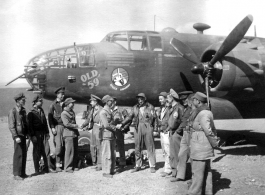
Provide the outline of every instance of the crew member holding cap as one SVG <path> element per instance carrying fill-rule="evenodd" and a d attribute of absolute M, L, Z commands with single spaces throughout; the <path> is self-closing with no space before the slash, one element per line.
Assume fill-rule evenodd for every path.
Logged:
<path fill-rule="evenodd" d="M 178 95 L 173 89 L 169 89 L 171 90 L 167 96 L 167 100 L 171 107 L 169 111 L 168 128 L 167 126 L 166 133 L 167 131 L 169 132 L 170 152 L 170 164 L 172 171 L 172 177 L 176 177 L 177 171 L 177 167 L 179 159 L 178 160 L 178 155 L 180 147 L 180 142 L 182 137 L 182 133 L 178 128 L 181 122 L 182 117 L 184 108 L 183 107 L 179 102 L 180 100 Z"/>
<path fill-rule="evenodd" d="M 9 129 L 12 135 L 12 137 L 14 141 L 14 145 L 13 166 L 13 171 L 14 179 L 17 180 L 23 180 L 23 179 L 28 177 L 28 175 L 26 175 L 26 166 L 27 152 L 26 139 L 28 135 L 28 128 L 26 112 L 25 108 L 23 106 L 25 105 L 26 99 L 23 93 L 18 93 L 14 98 L 16 104 L 9 112 L 8 117 L 8 121 Z"/>
<path fill-rule="evenodd" d="M 116 147 L 115 135 L 116 127 L 114 124 L 113 116 L 111 110 L 113 103 L 114 99 L 110 96 L 109 95 L 105 95 L 102 99 L 103 105 L 104 103 L 104 108 L 101 110 L 99 114 L 101 123 L 102 123 L 102 129 L 101 127 L 100 137 L 102 140 L 102 146 L 101 144 L 102 150 L 102 165 L 103 177 L 112 178 L 114 173 L 115 166 L 116 160 L 116 151 L 115 147 Z"/>
<path fill-rule="evenodd" d="M 64 108 L 62 114 L 61 112 L 61 117 L 64 126 L 63 137 L 65 141 L 65 149 L 64 168 L 65 172 L 72 173 L 79 170 L 77 161 L 78 159 L 78 138 L 79 134 L 78 130 L 79 126 L 76 123 L 75 114 L 73 110 L 75 101 L 71 98 L 67 98 L 64 102 Z"/>
<path fill-rule="evenodd" d="M 159 97 L 160 106 L 158 110 L 157 109 L 158 125 L 158 131 L 160 132 L 160 136 L 161 144 L 163 155 L 165 159 L 164 170 L 165 171 L 161 172 L 161 176 L 164 177 L 171 174 L 172 173 L 170 165 L 170 160 L 169 155 L 170 157 L 169 140 L 169 132 L 167 131 L 166 130 L 168 126 L 169 112 L 169 106 L 166 100 L 167 100 L 167 93 L 165 92 L 160 92 L 158 99 Z"/>
<path fill-rule="evenodd" d="M 85 122 L 81 125 L 81 128 L 88 127 L 89 130 L 92 129 L 91 137 L 90 148 L 92 160 L 93 165 L 97 165 L 96 168 L 97 172 L 98 171 L 102 170 L 101 159 L 102 161 L 101 148 L 101 141 L 103 141 L 99 138 L 100 130 L 100 125 L 101 127 L 99 113 L 103 108 L 99 104 L 99 103 L 101 100 L 100 98 L 95 95 L 91 94 L 90 103 L 92 107 L 92 109 L 88 117 Z"/>
<path fill-rule="evenodd" d="M 192 133 L 191 140 L 190 156 L 192 160 L 192 183 L 189 189 L 189 194 L 213 194 L 212 180 L 211 163 L 211 159 L 214 155 L 214 149 L 212 149 L 218 145 L 216 134 L 216 129 L 213 120 L 213 115 L 208 106 L 207 105 L 207 99 L 206 95 L 200 92 L 196 92 L 193 98 L 193 104 L 196 108 L 190 117 L 189 122 Z"/>
<path fill-rule="evenodd" d="M 65 87 L 60 87 L 54 91 L 57 96 L 56 100 L 51 104 L 49 109 L 48 118 L 49 125 L 51 129 L 54 136 L 55 144 L 56 165 L 56 170 L 57 172 L 61 172 L 63 170 L 59 167 L 62 167 L 63 154 L 62 150 L 63 142 L 62 136 L 64 127 L 63 128 L 63 123 L 61 117 L 62 110 L 62 106 L 65 94 Z"/>
<path fill-rule="evenodd" d="M 119 128 L 129 123 L 135 118 L 135 130 L 134 134 L 135 142 L 135 149 L 136 167 L 130 172 L 136 172 L 140 170 L 142 165 L 141 151 L 143 150 L 143 145 L 144 143 L 147 149 L 150 168 L 150 173 L 154 173 L 156 172 L 155 167 L 156 162 L 155 149 L 153 133 L 154 130 L 157 131 L 157 119 L 155 110 L 153 105 L 152 105 L 146 101 L 146 97 L 144 93 L 139 93 L 136 97 L 138 101 L 138 104 L 134 106 L 133 107 L 129 115 L 122 121 L 121 125 L 116 126 Z"/>
<path fill-rule="evenodd" d="M 48 140 L 50 139 L 49 130 L 45 114 L 42 108 L 43 101 L 41 96 L 40 95 L 36 95 L 33 99 L 32 103 L 33 107 L 31 111 L 27 114 L 29 129 L 29 134 L 31 138 L 31 140 L 33 144 L 33 159 L 35 171 L 35 174 L 39 174 L 41 173 L 39 169 L 40 167 L 39 160 L 40 162 L 41 157 L 43 157 L 44 165 L 44 171 L 47 173 L 52 172 L 50 173 L 55 173 L 57 172 L 50 168 L 50 148 Z"/>
<path fill-rule="evenodd" d="M 181 140 L 179 153 L 178 158 L 179 159 L 178 166 L 177 177 L 171 180 L 172 182 L 179 181 L 185 181 L 187 162 L 189 160 L 190 148 L 189 150 L 190 144 L 190 135 L 189 128 L 186 128 L 186 127 L 188 123 L 188 118 L 190 117 L 192 110 L 192 99 L 193 95 L 194 95 L 192 91 L 185 91 L 180 93 L 179 92 L 180 100 L 181 100 L 184 107 L 184 112 L 182 117 L 182 121 L 178 128 L 182 133 L 183 131 L 183 136 Z"/>

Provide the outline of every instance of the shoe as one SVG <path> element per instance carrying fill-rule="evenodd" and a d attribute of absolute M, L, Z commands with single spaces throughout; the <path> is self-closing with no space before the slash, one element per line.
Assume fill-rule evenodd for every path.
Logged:
<path fill-rule="evenodd" d="M 151 167 L 150 170 L 151 173 L 155 173 L 156 172 L 155 167 Z"/>
<path fill-rule="evenodd" d="M 96 171 L 101 171 L 102 169 L 102 167 L 98 167 L 97 166 Z"/>
<path fill-rule="evenodd" d="M 46 170 L 46 173 L 57 173 L 57 171 L 52 169 L 53 168 L 49 168 L 47 172 Z"/>
<path fill-rule="evenodd" d="M 62 169 L 60 167 L 56 167 L 56 172 L 62 172 Z"/>
<path fill-rule="evenodd" d="M 67 169 L 69 170 L 65 170 L 65 172 L 69 173 L 73 173 L 74 171 L 71 169 Z"/>
<path fill-rule="evenodd" d="M 132 173 L 140 171 L 142 169 L 140 167 L 136 167 L 130 172 Z"/>
<path fill-rule="evenodd" d="M 173 178 L 169 181 L 173 182 L 184 181 L 183 179 L 179 178 Z"/>
<path fill-rule="evenodd" d="M 29 178 L 33 176 L 25 174 L 20 176 L 25 179 L 25 178 Z"/>
<path fill-rule="evenodd" d="M 166 173 L 168 172 L 162 172 L 161 175 L 161 177 L 165 177 L 171 175 L 172 172 Z"/>
<path fill-rule="evenodd" d="M 14 180 L 20 180 L 21 181 L 25 179 L 19 176 L 14 176 Z"/>
<path fill-rule="evenodd" d="M 103 173 L 103 177 L 109 178 L 113 178 L 113 175 L 109 174 Z"/>
<path fill-rule="evenodd" d="M 81 169 L 77 168 L 74 168 L 74 171 L 79 171 Z"/>

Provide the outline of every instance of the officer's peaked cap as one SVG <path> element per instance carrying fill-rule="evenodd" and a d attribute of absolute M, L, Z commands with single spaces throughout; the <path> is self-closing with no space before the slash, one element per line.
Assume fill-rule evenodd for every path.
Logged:
<path fill-rule="evenodd" d="M 176 93 L 178 92 L 176 92 L 172 89 L 170 89 L 169 93 L 175 100 L 179 100 L 179 95 Z"/>
<path fill-rule="evenodd" d="M 91 96 L 90 101 L 94 100 L 92 101 L 102 101 L 100 100 L 102 99 L 97 96 L 93 94 L 92 95 L 91 93 L 90 98 Z"/>
<path fill-rule="evenodd" d="M 102 99 L 102 101 L 104 104 L 108 102 L 109 101 L 113 101 L 114 100 L 111 96 L 107 95 L 105 95 Z"/>
<path fill-rule="evenodd" d="M 37 101 L 42 100 L 42 96 L 38 95 L 37 95 L 33 98 L 32 103 L 36 103 Z"/>
<path fill-rule="evenodd" d="M 23 98 L 26 98 L 24 94 L 25 93 L 21 93 L 17 94 L 15 97 L 14 95 L 14 100 L 16 101 Z"/>
<path fill-rule="evenodd" d="M 135 97 L 139 98 L 137 97 L 144 97 L 142 98 L 146 99 L 146 97 L 144 93 L 140 93 Z"/>
<path fill-rule="evenodd" d="M 198 92 L 197 91 L 193 97 L 193 99 L 198 99 L 200 101 L 205 103 L 206 101 L 207 103 L 207 97 L 204 93 Z"/>
<path fill-rule="evenodd" d="M 65 87 L 61 87 L 57 88 L 54 92 L 55 94 L 62 93 L 63 92 L 64 94 L 65 90 Z"/>

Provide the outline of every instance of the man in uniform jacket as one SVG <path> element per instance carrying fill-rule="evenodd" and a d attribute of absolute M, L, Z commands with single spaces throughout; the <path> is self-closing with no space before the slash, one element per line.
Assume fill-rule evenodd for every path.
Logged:
<path fill-rule="evenodd" d="M 170 152 L 170 164 L 172 171 L 172 177 L 176 177 L 178 161 L 179 161 L 178 156 L 179 151 L 180 147 L 180 144 L 182 136 L 182 129 L 178 128 L 181 123 L 181 121 L 183 113 L 184 108 L 183 107 L 179 102 L 179 97 L 177 93 L 172 89 L 170 89 L 170 91 L 168 95 L 167 96 L 167 100 L 171 107 L 169 111 L 168 128 L 167 126 L 166 133 L 168 130 L 169 134 Z"/>
<path fill-rule="evenodd" d="M 28 135 L 28 126 L 26 116 L 26 111 L 24 107 L 26 99 L 23 93 L 18 93 L 14 98 L 15 102 L 16 100 L 16 104 L 9 112 L 8 117 L 8 121 L 9 129 L 12 135 L 12 137 L 14 141 L 14 145 L 13 166 L 13 171 L 14 179 L 17 180 L 22 180 L 28 176 L 25 171 L 26 171 L 27 148 L 26 143 L 26 139 Z"/>
<path fill-rule="evenodd" d="M 191 114 L 192 108 L 192 96 L 194 95 L 192 91 L 185 91 L 180 93 L 179 93 L 181 101 L 183 102 L 184 110 L 183 116 L 182 117 L 182 121 L 178 129 L 182 129 L 183 133 L 183 136 L 181 140 L 179 153 L 178 158 L 179 159 L 178 166 L 177 177 L 172 179 L 171 181 L 173 182 L 177 181 L 181 181 L 185 180 L 186 173 L 187 161 L 189 160 L 190 152 L 190 135 L 189 128 L 186 128 L 187 124 L 188 124 L 188 120 Z"/>
<path fill-rule="evenodd" d="M 115 166 L 116 160 L 116 151 L 115 147 L 116 143 L 115 138 L 116 125 L 115 127 L 111 108 L 112 108 L 114 99 L 110 96 L 109 95 L 105 95 L 102 99 L 103 104 L 105 104 L 103 109 L 101 110 L 99 114 L 102 127 L 101 129 L 100 136 L 102 140 L 102 165 L 103 177 L 112 178 L 114 173 Z"/>
<path fill-rule="evenodd" d="M 214 148 L 218 143 L 214 141 L 216 137 L 216 131 L 215 126 L 213 120 L 213 115 L 206 103 L 207 99 L 206 95 L 200 92 L 196 92 L 196 93 L 193 97 L 193 103 L 196 108 L 192 114 L 190 118 L 192 135 L 191 138 L 191 151 L 190 156 L 192 160 L 192 183 L 189 189 L 189 195 L 199 194 L 203 194 L 212 195 L 213 193 L 212 180 L 211 163 L 211 159 L 214 155 Z"/>
<path fill-rule="evenodd" d="M 168 113 L 169 109 L 170 109 L 166 100 L 167 100 L 167 93 L 165 92 L 160 92 L 158 99 L 159 97 L 160 106 L 157 111 L 158 125 L 158 131 L 160 132 L 160 136 L 161 144 L 163 155 L 165 159 L 164 170 L 165 171 L 161 172 L 161 176 L 164 177 L 171 174 L 172 173 L 170 165 L 170 161 L 169 157 L 170 153 L 169 144 L 169 133 L 168 131 L 164 131 L 166 130 L 168 126 L 169 112 Z"/>
<path fill-rule="evenodd" d="M 140 93 L 136 96 L 139 103 L 133 107 L 129 115 L 122 121 L 121 126 L 118 126 L 118 128 L 123 127 L 127 124 L 130 123 L 135 117 L 135 130 L 134 134 L 135 142 L 135 150 L 136 166 L 132 171 L 132 173 L 140 170 L 142 165 L 141 151 L 143 150 L 143 145 L 144 143 L 147 149 L 147 150 L 150 168 L 150 173 L 155 173 L 155 166 L 156 162 L 155 149 L 154 141 L 153 132 L 157 130 L 157 118 L 155 110 L 153 105 L 152 105 L 146 101 L 146 97 L 144 93 Z"/>
<path fill-rule="evenodd" d="M 64 106 L 63 111 L 61 114 L 61 118 L 63 122 L 64 129 L 63 133 L 63 137 L 65 141 L 64 170 L 69 173 L 73 173 L 73 171 L 77 171 L 79 170 L 78 165 L 78 138 L 79 134 L 78 130 L 79 126 L 76 123 L 75 114 L 73 110 L 75 101 L 71 98 L 67 98 L 64 102 Z"/>
<path fill-rule="evenodd" d="M 93 165 L 97 165 L 96 168 L 97 172 L 98 171 L 102 170 L 101 159 L 102 161 L 101 148 L 101 141 L 103 141 L 99 138 L 100 130 L 100 125 L 101 127 L 99 113 L 102 109 L 102 106 L 98 105 L 101 100 L 100 98 L 92 94 L 91 93 L 90 103 L 92 107 L 92 109 L 88 117 L 85 122 L 81 125 L 81 128 L 84 128 L 88 126 L 89 131 L 91 128 L 92 130 L 91 137 L 90 148 L 92 160 Z"/>
<path fill-rule="evenodd" d="M 42 108 L 43 101 L 41 96 L 38 95 L 33 98 L 32 104 L 33 102 L 33 107 L 31 111 L 29 112 L 27 116 L 28 120 L 29 132 L 30 137 L 33 144 L 33 159 L 35 171 L 36 175 L 40 173 L 40 166 L 39 162 L 41 158 L 42 157 L 43 157 L 44 165 L 45 169 L 44 170 L 47 174 L 48 172 L 55 173 L 57 172 L 49 168 L 50 166 L 50 148 L 48 140 L 50 139 L 49 130 L 45 114 Z"/>
<path fill-rule="evenodd" d="M 57 89 L 56 88 L 55 93 L 57 96 L 56 100 L 51 104 L 49 110 L 48 115 L 48 119 L 49 125 L 51 129 L 54 136 L 55 145 L 56 165 L 56 170 L 57 172 L 61 172 L 63 170 L 59 167 L 62 167 L 63 155 L 62 148 L 63 144 L 63 140 L 62 137 L 64 126 L 63 128 L 63 123 L 61 117 L 63 100 L 64 100 L 65 91 L 65 87 L 61 87 Z"/>

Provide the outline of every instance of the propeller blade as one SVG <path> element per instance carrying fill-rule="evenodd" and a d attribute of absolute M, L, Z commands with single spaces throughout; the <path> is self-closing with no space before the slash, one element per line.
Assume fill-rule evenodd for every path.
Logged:
<path fill-rule="evenodd" d="M 20 78 L 26 74 L 24 73 L 20 75 L 6 84 L 5 86 L 9 85 L 10 84 L 16 80 Z"/>
<path fill-rule="evenodd" d="M 208 75 L 205 79 L 205 87 L 207 99 L 207 104 L 209 108 L 210 103 L 209 105 L 209 80 Z"/>
<path fill-rule="evenodd" d="M 212 66 L 219 60 L 222 58 L 234 48 L 242 39 L 246 33 L 253 21 L 253 19 L 252 15 L 248 15 L 233 29 L 224 41 L 215 55 L 210 62 L 209 65 Z"/>
<path fill-rule="evenodd" d="M 201 63 L 200 62 L 196 55 L 191 48 L 182 42 L 177 39 L 173 38 L 170 41 L 170 43 L 173 47 L 182 57 L 191 62 L 195 64 Z"/>

